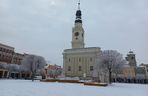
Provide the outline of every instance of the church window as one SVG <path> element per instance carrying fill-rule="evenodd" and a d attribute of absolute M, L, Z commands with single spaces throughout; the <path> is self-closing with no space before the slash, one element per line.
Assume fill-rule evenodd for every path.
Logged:
<path fill-rule="evenodd" d="M 93 71 L 93 66 L 90 66 L 90 71 Z"/>
<path fill-rule="evenodd" d="M 80 65 L 79 67 L 79 71 L 82 71 L 82 67 Z"/>
<path fill-rule="evenodd" d="M 71 66 L 68 66 L 68 71 L 71 71 Z"/>

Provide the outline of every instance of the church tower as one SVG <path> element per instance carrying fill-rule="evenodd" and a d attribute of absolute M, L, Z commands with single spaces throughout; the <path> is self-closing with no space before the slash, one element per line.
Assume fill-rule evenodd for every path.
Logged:
<path fill-rule="evenodd" d="M 129 66 L 134 67 L 136 67 L 137 66 L 136 61 L 135 55 L 133 51 L 129 51 L 129 53 L 127 55 L 126 59 L 128 62 Z"/>
<path fill-rule="evenodd" d="M 82 23 L 82 19 L 81 16 L 82 16 L 80 8 L 80 0 L 79 0 L 78 4 L 78 8 L 76 12 L 76 17 L 75 21 L 74 26 L 72 29 L 72 39 L 71 43 L 72 47 L 71 49 L 65 49 L 63 53 L 63 72 L 66 77 L 79 77 L 81 79 L 92 79 L 93 74 L 93 70 L 95 70 L 95 66 L 97 65 L 100 60 L 101 48 L 99 47 L 84 47 L 84 31 Z M 104 80 L 103 78 L 102 80 Z"/>
<path fill-rule="evenodd" d="M 79 1 L 78 6 L 78 10 L 76 12 L 76 18 L 74 27 L 72 29 L 72 49 L 77 48 L 84 48 L 84 44 L 85 46 L 84 41 L 84 30 L 82 26 L 82 18 L 81 17 L 82 13 L 81 15 L 80 4 L 80 0 Z"/>

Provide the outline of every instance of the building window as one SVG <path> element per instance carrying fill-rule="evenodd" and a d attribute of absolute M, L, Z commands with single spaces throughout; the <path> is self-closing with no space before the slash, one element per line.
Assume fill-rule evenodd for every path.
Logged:
<path fill-rule="evenodd" d="M 93 66 L 90 66 L 90 71 L 93 71 Z"/>
<path fill-rule="evenodd" d="M 6 49 L 3 49 L 3 52 L 6 52 Z"/>
<path fill-rule="evenodd" d="M 148 68 L 147 71 L 148 73 Z"/>
<path fill-rule="evenodd" d="M 81 62 L 81 58 L 79 58 L 79 62 Z"/>
<path fill-rule="evenodd" d="M 71 71 L 71 66 L 68 66 L 68 71 Z"/>
<path fill-rule="evenodd" d="M 70 59 L 69 57 L 69 61 L 70 63 Z"/>
<path fill-rule="evenodd" d="M 91 63 L 92 62 L 92 58 L 90 58 Z"/>
<path fill-rule="evenodd" d="M 78 69 L 80 70 L 78 71 L 82 71 L 82 69 L 80 65 Z"/>
<path fill-rule="evenodd" d="M 134 58 L 135 57 L 131 57 L 132 61 Z"/>
<path fill-rule="evenodd" d="M 4 59 L 4 55 L 0 55 L 2 56 L 2 59 Z"/>

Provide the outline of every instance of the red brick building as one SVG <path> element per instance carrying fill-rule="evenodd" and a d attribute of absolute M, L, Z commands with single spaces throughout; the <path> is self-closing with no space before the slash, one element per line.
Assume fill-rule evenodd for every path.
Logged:
<path fill-rule="evenodd" d="M 13 64 L 19 64 L 20 66 L 21 63 L 22 58 L 23 60 L 24 54 L 17 53 L 14 51 L 14 47 L 13 47 L 6 45 L 0 43 L 0 62 L 3 63 L 4 62 L 8 64 L 10 63 Z"/>
<path fill-rule="evenodd" d="M 58 65 L 55 64 L 55 65 L 48 64 L 45 68 L 45 74 L 46 78 L 56 78 L 62 74 L 62 67 Z"/>
<path fill-rule="evenodd" d="M 16 48 L 6 45 L 0 43 L 0 64 L 16 64 L 20 65 L 21 63 L 22 58 L 23 60 L 24 54 L 17 53 L 13 50 Z M 4 69 L 5 68 L 0 68 L 0 78 L 7 77 L 8 73 L 8 70 Z"/>

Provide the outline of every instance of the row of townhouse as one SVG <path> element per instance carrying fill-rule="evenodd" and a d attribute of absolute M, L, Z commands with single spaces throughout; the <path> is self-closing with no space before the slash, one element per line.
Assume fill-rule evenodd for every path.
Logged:
<path fill-rule="evenodd" d="M 15 48 L 7 45 L 3 44 L 0 43 L 0 65 L 9 64 L 14 64 L 21 65 L 21 62 L 24 57 L 26 54 L 17 53 L 15 52 Z M 7 78 L 9 74 L 9 71 L 1 66 L 0 67 L 0 78 Z M 19 73 L 12 72 L 11 76 L 12 75 L 13 78 L 15 76 L 12 74 L 18 75 Z"/>

